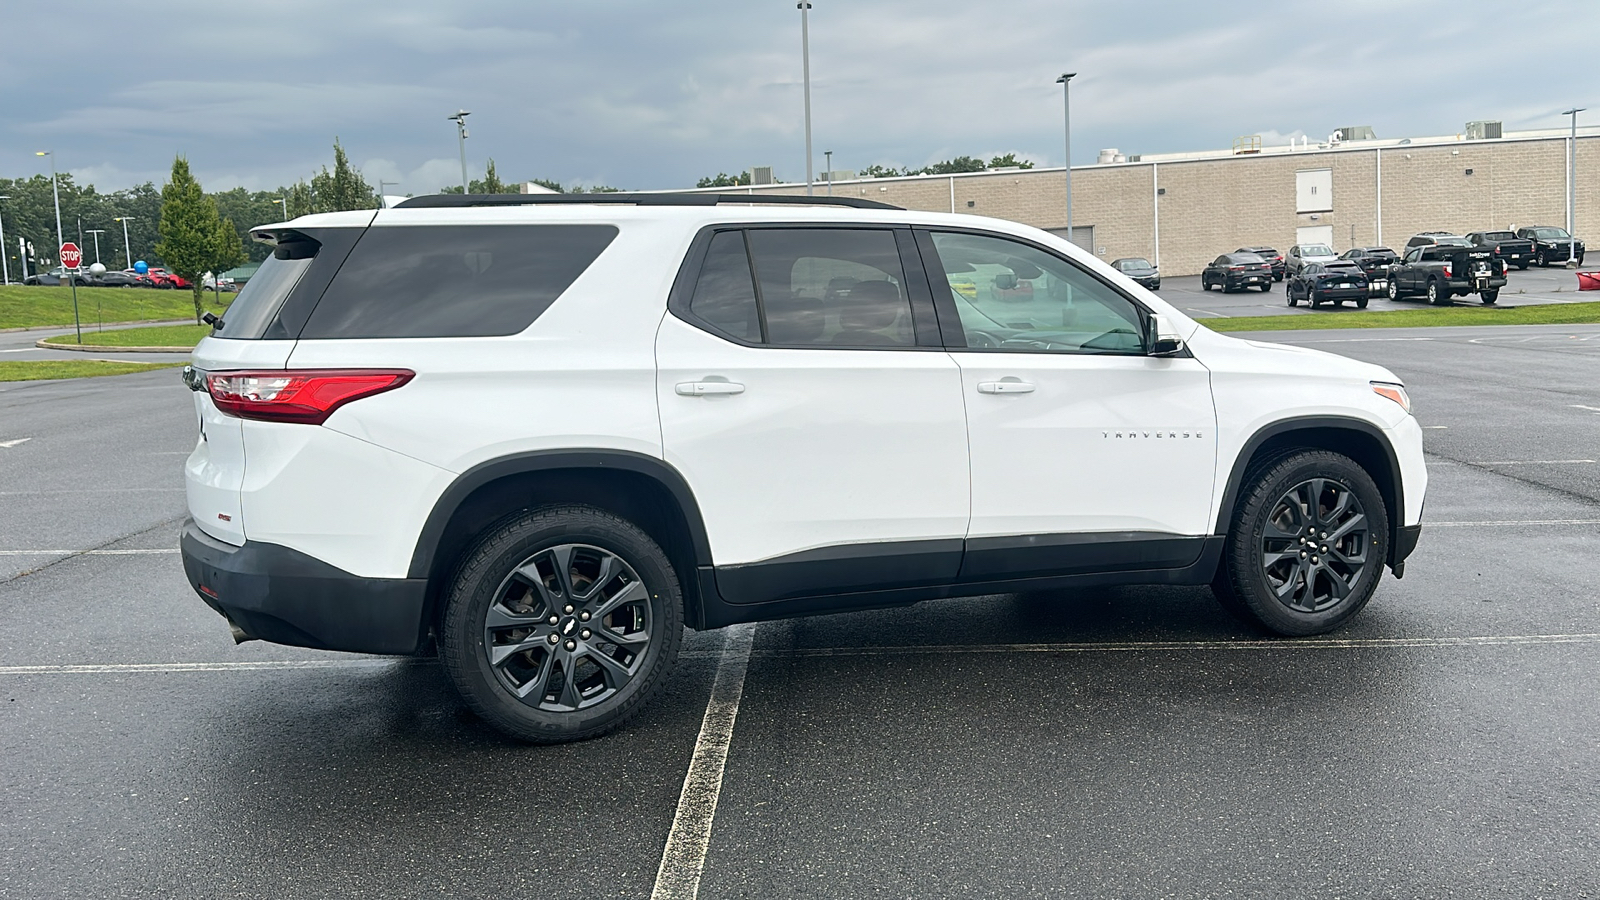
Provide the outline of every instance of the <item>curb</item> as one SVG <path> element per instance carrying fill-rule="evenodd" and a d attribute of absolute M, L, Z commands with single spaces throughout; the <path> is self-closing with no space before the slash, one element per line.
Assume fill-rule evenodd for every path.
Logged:
<path fill-rule="evenodd" d="M 103 326 L 168 325 L 188 324 L 189 319 L 180 319 L 178 320 L 139 320 L 98 323 Z M 39 331 L 68 329 L 67 325 L 42 325 L 40 326 L 33 326 L 0 328 L 0 334 Z"/>
<path fill-rule="evenodd" d="M 35 342 L 34 346 L 41 349 L 62 350 L 76 352 L 111 353 L 190 353 L 195 349 L 192 347 L 146 346 L 133 346 L 129 347 L 85 344 L 65 344 L 49 343 L 44 338 Z"/>

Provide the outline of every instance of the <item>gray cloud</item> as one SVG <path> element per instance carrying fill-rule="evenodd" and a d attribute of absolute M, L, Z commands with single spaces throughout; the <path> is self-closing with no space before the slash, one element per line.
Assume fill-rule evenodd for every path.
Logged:
<path fill-rule="evenodd" d="M 329 161 L 335 134 L 374 180 L 401 180 L 401 192 L 429 192 L 460 178 L 450 111 L 471 108 L 468 160 L 475 175 L 491 155 L 505 179 L 540 177 L 642 188 L 681 187 L 706 174 L 768 163 L 789 181 L 803 176 L 798 18 L 792 1 L 725 0 L 692 4 L 467 0 L 449 3 L 284 0 L 268 7 L 197 0 L 160 0 L 141 6 L 91 0 L 73 8 L 88 34 L 140 35 L 141 52 L 78 53 L 69 67 L 52 41 L 12 42 L 0 65 L 0 175 L 19 176 L 41 171 L 33 149 L 56 149 L 61 164 L 109 189 L 164 173 L 174 153 L 186 153 L 207 187 L 269 187 L 309 175 Z M 1015 0 L 978 4 L 956 0 L 813 0 L 812 43 L 815 154 L 832 148 L 836 168 L 924 164 L 955 155 L 1015 151 L 1042 164 L 1061 163 L 1060 71 L 1073 69 L 1074 162 L 1089 162 L 1101 146 L 1136 153 L 1226 147 L 1237 134 L 1322 136 L 1342 125 L 1371 124 L 1384 136 L 1456 133 L 1469 119 L 1500 118 L 1511 128 L 1555 127 L 1566 104 L 1600 103 L 1600 80 L 1580 37 L 1600 27 L 1600 4 L 1524 2 L 1511 17 L 1501 2 L 1280 2 L 1265 8 L 1158 0 L 1114 3 Z M 57 9 L 31 3 L 5 14 L 8 33 L 51 34 Z"/>

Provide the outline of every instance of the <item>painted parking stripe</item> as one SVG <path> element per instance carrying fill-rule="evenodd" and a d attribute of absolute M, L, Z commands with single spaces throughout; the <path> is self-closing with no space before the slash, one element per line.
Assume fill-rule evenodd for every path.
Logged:
<path fill-rule="evenodd" d="M 1600 525 L 1600 519 L 1551 519 L 1547 520 L 1500 520 L 1423 522 L 1424 529 L 1459 527 L 1504 527 L 1527 526 L 1577 526 Z"/>
<path fill-rule="evenodd" d="M 1566 459 L 1562 460 L 1518 460 L 1496 461 L 1482 461 L 1477 465 L 1503 466 L 1522 465 L 1545 465 L 1568 464 L 1591 464 L 1597 461 L 1593 459 Z"/>
<path fill-rule="evenodd" d="M 298 670 L 373 669 L 424 664 L 432 661 L 409 658 L 366 658 L 365 659 L 236 661 L 127 664 L 41 665 L 0 666 L 0 675 L 80 675 L 135 674 L 178 674 L 204 672 Z"/>
<path fill-rule="evenodd" d="M 76 556 L 80 555 L 97 556 L 146 555 L 158 555 L 177 554 L 181 552 L 178 548 L 161 548 L 157 549 L 100 549 L 83 551 L 79 550 L 53 549 L 25 550 L 0 550 L 0 556 Z"/>
<path fill-rule="evenodd" d="M 652 891 L 652 900 L 692 900 L 697 896 L 721 789 L 726 762 L 744 686 L 755 628 L 754 624 L 734 626 L 728 629 L 712 690 Z"/>
<path fill-rule="evenodd" d="M 1600 633 L 1575 634 L 1351 639 L 1281 639 L 1259 640 L 1100 642 L 1020 644 L 899 646 L 805 648 L 752 651 L 752 655 L 759 658 L 825 657 L 829 656 L 944 655 L 1047 653 L 1229 651 L 1279 651 L 1304 650 L 1422 648 L 1580 644 L 1600 644 Z"/>

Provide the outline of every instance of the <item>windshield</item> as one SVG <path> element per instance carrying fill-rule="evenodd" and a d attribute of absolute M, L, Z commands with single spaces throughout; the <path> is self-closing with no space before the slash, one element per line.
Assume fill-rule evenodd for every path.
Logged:
<path fill-rule="evenodd" d="M 1148 260 L 1141 258 L 1129 258 L 1117 261 L 1117 268 L 1123 271 L 1152 268 Z"/>
<path fill-rule="evenodd" d="M 1544 240 L 1559 239 L 1567 239 L 1569 236 L 1565 229 L 1552 227 L 1538 227 L 1532 229 L 1532 233 L 1536 238 Z"/>
<path fill-rule="evenodd" d="M 1335 255 L 1329 246 L 1322 244 L 1312 244 L 1301 246 L 1301 257 L 1335 256 Z"/>
<path fill-rule="evenodd" d="M 1490 232 L 1483 234 L 1484 238 L 1488 240 L 1499 241 L 1514 239 L 1514 233 L 1506 231 Z"/>

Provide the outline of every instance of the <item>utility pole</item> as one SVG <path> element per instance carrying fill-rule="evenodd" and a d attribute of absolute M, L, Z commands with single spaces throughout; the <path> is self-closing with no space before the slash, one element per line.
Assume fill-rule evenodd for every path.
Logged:
<path fill-rule="evenodd" d="M 50 156 L 52 168 L 52 183 L 58 239 L 57 246 L 57 256 L 59 256 L 59 249 L 65 242 L 61 223 L 59 199 L 58 180 L 55 157 L 52 151 L 38 151 L 35 156 Z"/>
<path fill-rule="evenodd" d="M 808 27 L 808 13 L 812 3 L 803 0 L 796 5 L 801 12 L 804 113 L 806 171 L 806 196 L 813 196 L 813 176 L 810 93 Z"/>
<path fill-rule="evenodd" d="M 93 235 L 93 240 L 96 253 L 95 263 L 101 263 L 100 248 L 99 250 L 98 239 L 101 234 L 106 232 L 102 229 L 89 229 L 87 233 Z"/>
<path fill-rule="evenodd" d="M 831 179 L 832 169 L 831 162 L 832 150 L 825 150 L 826 165 L 825 176 L 827 183 L 827 195 L 832 196 L 831 185 Z"/>
<path fill-rule="evenodd" d="M 1064 73 L 1058 78 L 1056 83 L 1062 84 L 1064 89 L 1064 97 L 1066 196 L 1067 239 L 1075 244 L 1073 228 L 1072 200 L 1071 153 L 1070 126 L 1070 81 L 1078 73 Z"/>
<path fill-rule="evenodd" d="M 3 227 L 3 213 L 0 213 L 0 278 L 3 278 L 3 284 L 9 286 L 9 278 L 8 249 L 5 243 Z M 0 195 L 0 203 L 11 198 L 5 195 Z"/>
<path fill-rule="evenodd" d="M 1575 234 L 1576 196 L 1576 115 L 1587 108 L 1573 108 L 1563 113 L 1571 118 L 1571 129 L 1568 148 L 1568 167 L 1567 230 L 1569 237 L 1569 255 L 1568 266 L 1576 268 L 1578 264 L 1576 247 L 1577 239 Z"/>
<path fill-rule="evenodd" d="M 447 120 L 454 121 L 458 126 L 458 141 L 460 153 L 462 191 L 465 196 L 469 191 L 469 186 L 464 147 L 464 142 L 469 135 L 465 123 L 466 119 L 471 113 L 465 110 L 460 110 L 455 115 L 447 116 Z"/>
<path fill-rule="evenodd" d="M 133 262 L 131 251 L 131 246 L 129 242 L 127 222 L 138 217 L 119 217 L 114 220 L 121 223 L 123 227 L 125 240 L 125 262 L 127 268 L 132 268 Z"/>
<path fill-rule="evenodd" d="M 380 208 L 387 208 L 387 205 L 384 193 L 384 187 L 387 185 L 398 185 L 400 182 L 388 182 L 380 179 L 378 186 L 378 192 L 380 203 Z"/>

